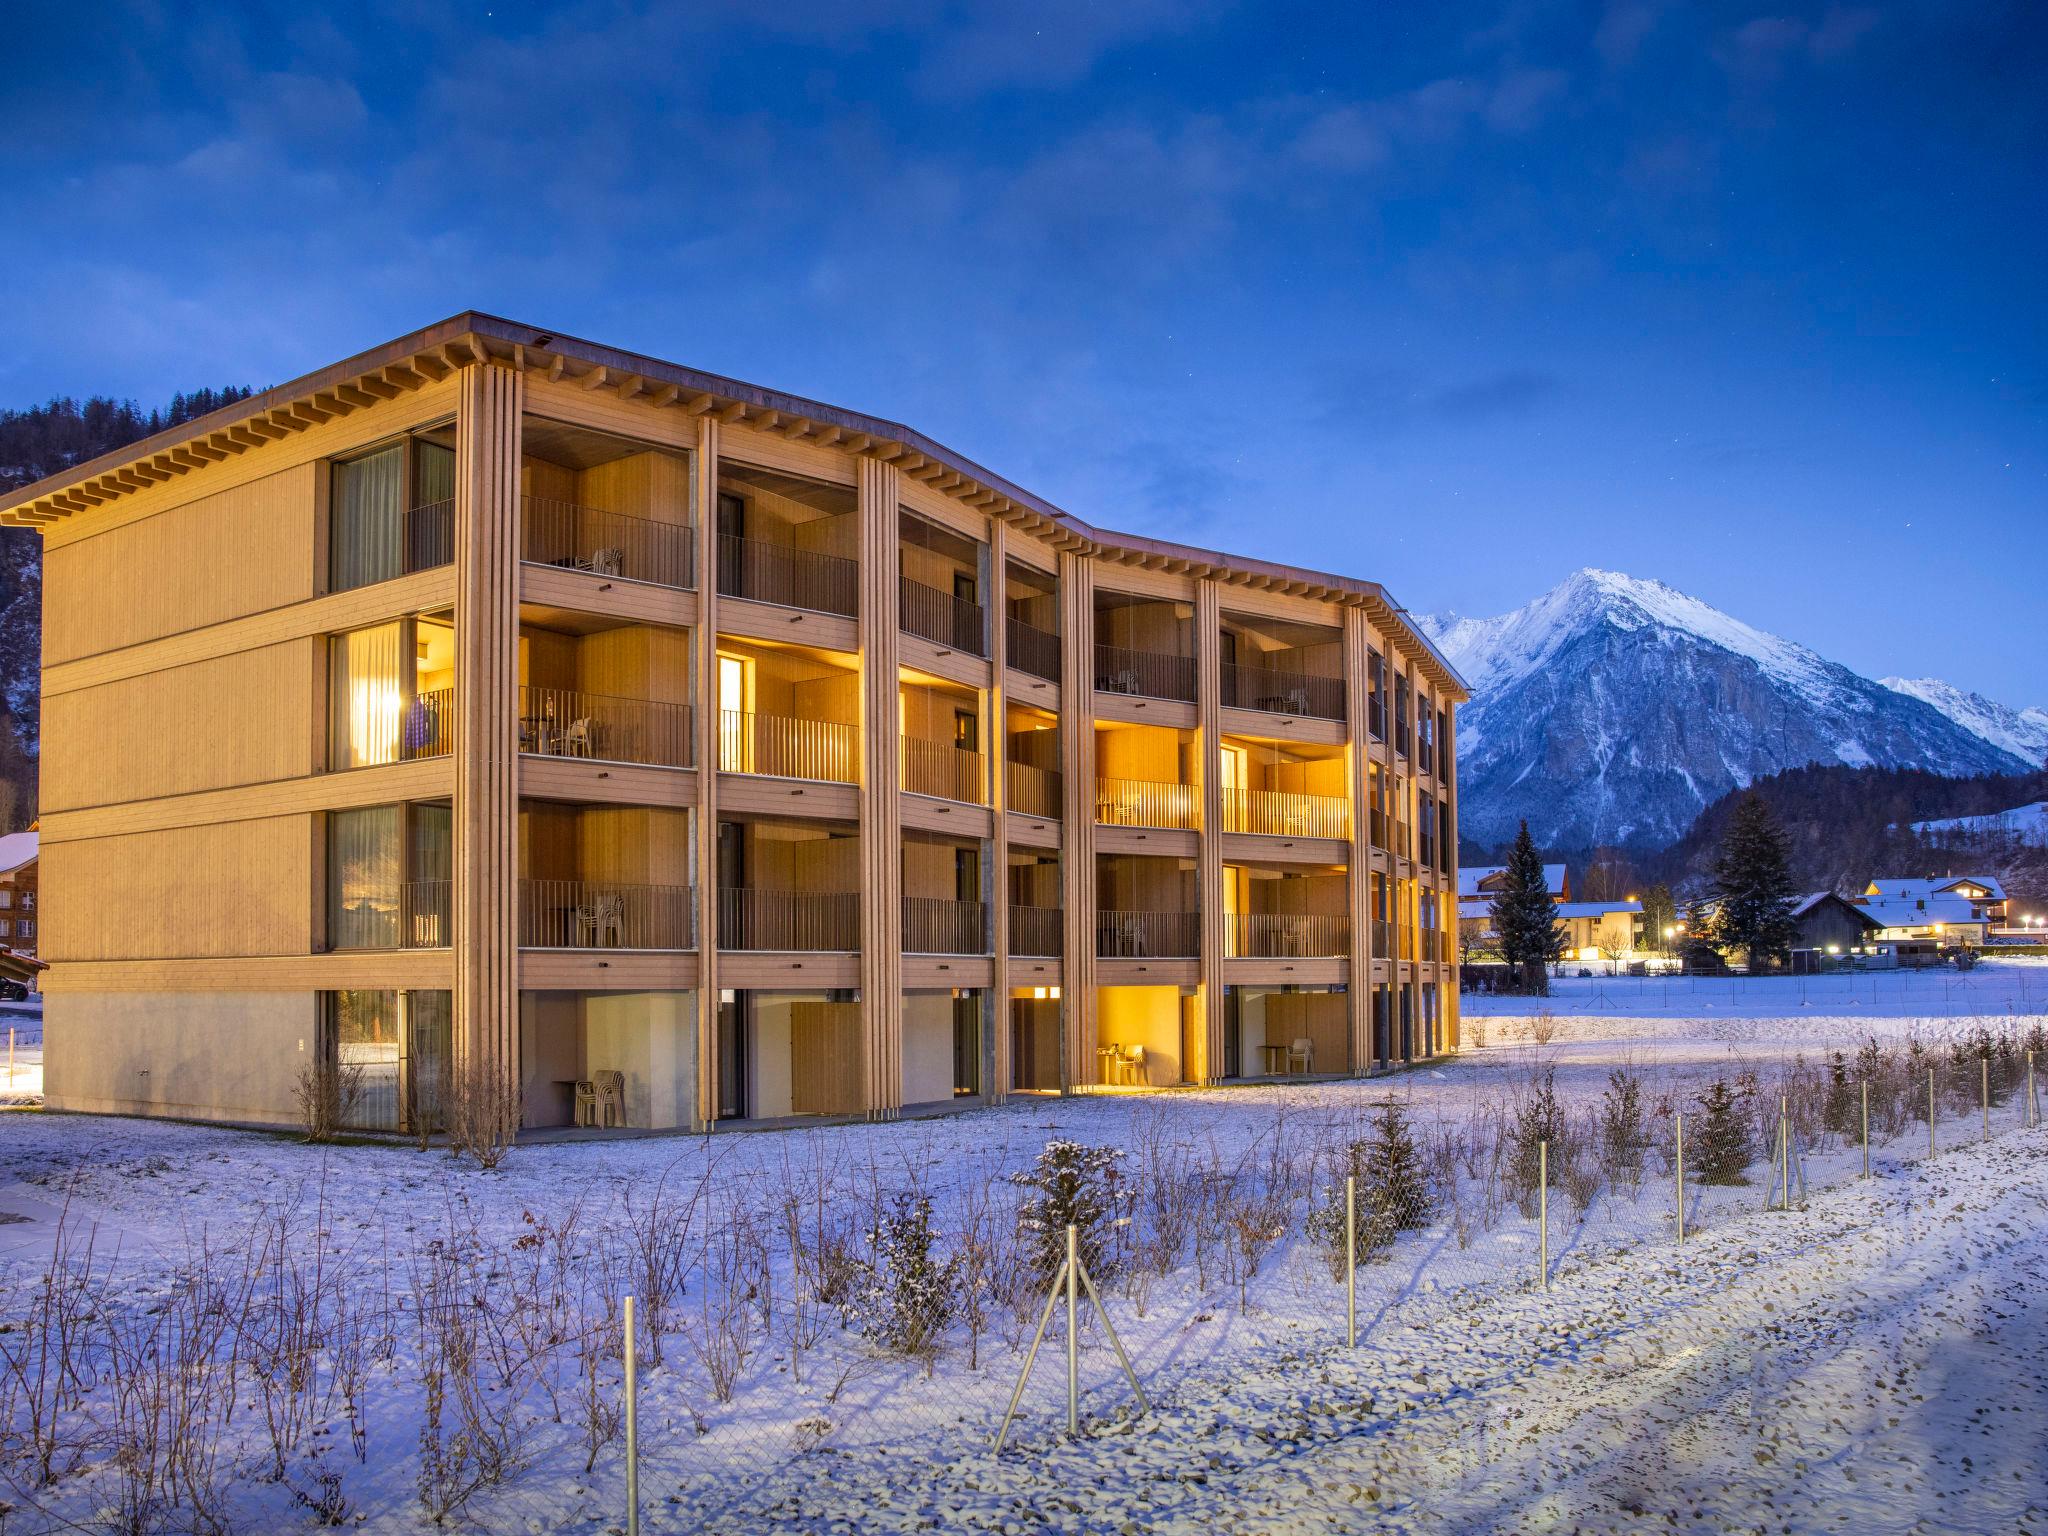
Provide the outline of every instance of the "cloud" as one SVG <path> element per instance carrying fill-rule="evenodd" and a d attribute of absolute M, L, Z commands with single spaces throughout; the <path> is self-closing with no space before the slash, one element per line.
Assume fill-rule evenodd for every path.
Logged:
<path fill-rule="evenodd" d="M 1035 5 L 968 7 L 963 19 L 941 28 L 936 42 L 927 48 L 913 79 L 923 93 L 940 98 L 962 98 L 1007 88 L 1058 90 L 1078 84 L 1111 52 L 1135 43 L 1186 34 L 1211 23 L 1224 7 L 1216 2 L 1190 6 L 1173 0 L 1120 0 L 1106 5 L 1093 0 L 1039 0 Z"/>
<path fill-rule="evenodd" d="M 1594 33 L 1593 45 L 1609 69 L 1622 69 L 1633 63 L 1642 46 L 1657 26 L 1663 14 L 1663 6 L 1653 0 L 1612 0 Z"/>
<path fill-rule="evenodd" d="M 1718 54 L 1732 76 L 1753 85 L 1771 84 L 1795 61 L 1829 64 L 1849 54 L 1878 21 L 1875 11 L 1837 7 L 1829 9 L 1817 25 L 1795 15 L 1758 16 L 1734 30 Z"/>
<path fill-rule="evenodd" d="M 1447 380 L 1398 369 L 1362 368 L 1336 381 L 1329 390 L 1323 420 L 1329 425 L 1376 441 L 1440 429 L 1465 430 L 1534 416 L 1567 392 L 1564 378 L 1545 369 L 1512 365 Z"/>

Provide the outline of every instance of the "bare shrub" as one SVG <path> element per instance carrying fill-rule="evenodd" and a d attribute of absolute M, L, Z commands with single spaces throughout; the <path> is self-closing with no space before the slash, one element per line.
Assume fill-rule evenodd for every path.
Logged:
<path fill-rule="evenodd" d="M 1550 1009 L 1542 1009 L 1532 1016 L 1527 1027 L 1528 1038 L 1539 1046 L 1548 1046 L 1556 1036 L 1556 1017 Z"/>
<path fill-rule="evenodd" d="M 15 1327 L 0 1332 L 0 1375 L 6 1391 L 0 1399 L 9 1440 L 4 1461 L 12 1476 L 17 1465 L 29 1489 L 42 1489 L 77 1470 L 89 1452 L 93 1430 L 84 1408 L 102 1381 L 96 1333 L 103 1306 L 103 1278 L 95 1249 L 96 1227 L 88 1226 L 81 1236 L 71 1215 L 68 1193 L 58 1215 L 50 1259 L 31 1289 L 26 1313 Z"/>
<path fill-rule="evenodd" d="M 294 1081 L 292 1091 L 306 1141 L 317 1144 L 330 1140 L 337 1131 L 354 1121 L 364 1093 L 362 1068 L 354 1064 L 344 1064 L 328 1059 L 324 1053 L 316 1053 L 314 1059 L 301 1068 Z"/>
<path fill-rule="evenodd" d="M 519 1087 L 512 1073 L 496 1063 L 470 1058 L 459 1065 L 450 1076 L 445 1103 L 451 1149 L 474 1160 L 478 1167 L 487 1171 L 496 1168 L 509 1152 L 520 1128 L 522 1108 Z"/>
<path fill-rule="evenodd" d="M 731 1402 L 739 1378 L 753 1352 L 753 1312 L 741 1278 L 748 1260 L 745 1250 L 747 1238 L 733 1222 L 722 1222 L 707 1234 L 704 1246 L 697 1318 L 690 1334 L 692 1347 L 707 1377 L 715 1402 Z"/>
<path fill-rule="evenodd" d="M 633 1252 L 635 1293 L 648 1339 L 651 1361 L 658 1366 L 664 1362 L 663 1337 L 674 1330 L 673 1314 L 696 1254 L 692 1232 L 717 1163 L 715 1159 L 689 1183 L 679 1176 L 680 1158 L 667 1164 L 649 1189 L 628 1183 L 621 1194 Z"/>

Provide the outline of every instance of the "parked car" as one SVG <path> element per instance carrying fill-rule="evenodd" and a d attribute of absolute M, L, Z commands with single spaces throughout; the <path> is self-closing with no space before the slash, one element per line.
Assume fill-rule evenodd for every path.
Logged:
<path fill-rule="evenodd" d="M 24 983 L 13 980 L 0 980 L 0 1001 L 26 1001 L 29 995 L 28 989 Z"/>

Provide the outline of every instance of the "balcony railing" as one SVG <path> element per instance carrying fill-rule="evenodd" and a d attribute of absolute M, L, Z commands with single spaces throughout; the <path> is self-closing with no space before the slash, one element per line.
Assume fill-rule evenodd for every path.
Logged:
<path fill-rule="evenodd" d="M 1342 839 L 1350 837 L 1348 803 L 1341 797 L 1289 792 L 1225 789 L 1221 798 L 1225 830 L 1231 832 Z"/>
<path fill-rule="evenodd" d="M 901 741 L 901 788 L 908 792 L 979 804 L 986 803 L 986 766 L 983 754 L 940 742 L 905 736 Z"/>
<path fill-rule="evenodd" d="M 1098 643 L 1095 648 L 1095 687 L 1099 691 L 1193 702 L 1196 698 L 1196 663 L 1192 657 L 1145 651 Z"/>
<path fill-rule="evenodd" d="M 1226 663 L 1221 666 L 1222 704 L 1290 715 L 1305 715 L 1339 721 L 1346 714 L 1343 679 L 1294 671 Z"/>
<path fill-rule="evenodd" d="M 689 588 L 695 585 L 694 530 L 686 524 L 666 522 L 531 495 L 522 497 L 522 560 L 677 588 Z"/>
<path fill-rule="evenodd" d="M 1095 819 L 1098 824 L 1193 829 L 1198 826 L 1198 788 L 1190 785 L 1110 778 L 1098 778 Z"/>
<path fill-rule="evenodd" d="M 519 688 L 519 746 L 522 753 L 685 768 L 693 763 L 691 706 L 587 693 L 577 690 L 530 686 Z"/>
<path fill-rule="evenodd" d="M 454 504 L 451 499 L 410 508 L 404 516 L 403 575 L 451 564 L 454 559 Z"/>
<path fill-rule="evenodd" d="M 1200 953 L 1199 915 L 1193 912 L 1141 912 L 1102 910 L 1097 913 L 1096 954 L 1103 958 L 1195 957 Z"/>
<path fill-rule="evenodd" d="M 442 948 L 451 946 L 451 882 L 447 880 L 406 881 L 379 889 L 359 887 L 348 892 L 340 906 L 329 914 L 328 945 L 335 950 Z"/>
<path fill-rule="evenodd" d="M 857 613 L 857 566 L 854 560 L 731 535 L 721 535 L 718 542 L 718 590 L 722 595 L 849 616 Z"/>
<path fill-rule="evenodd" d="M 726 772 L 847 783 L 858 782 L 858 728 L 848 724 L 727 710 L 719 713 L 719 768 Z"/>
<path fill-rule="evenodd" d="M 1055 683 L 1060 680 L 1061 645 L 1059 637 L 1014 617 L 1009 617 L 1006 629 L 1006 665 Z"/>
<path fill-rule="evenodd" d="M 1386 920 L 1374 920 L 1372 924 L 1371 951 L 1373 957 L 1381 959 L 1391 958 L 1391 947 L 1392 943 L 1391 926 Z"/>
<path fill-rule="evenodd" d="M 980 605 L 968 602 L 909 577 L 899 577 L 899 627 L 905 632 L 978 656 L 986 655 L 986 612 Z"/>
<path fill-rule="evenodd" d="M 1012 760 L 1006 762 L 1007 784 L 1007 806 L 1011 810 L 1029 814 L 1057 817 L 1062 815 L 1062 799 L 1063 777 L 1059 771 L 1044 769 Z"/>
<path fill-rule="evenodd" d="M 1061 910 L 1026 906 L 1012 906 L 1009 910 L 1009 950 L 1012 956 L 1057 957 L 1063 953 L 1063 914 Z"/>
<path fill-rule="evenodd" d="M 576 880 L 522 879 L 518 883 L 519 942 L 523 947 L 558 949 L 688 950 L 695 948 L 695 892 L 690 886 Z"/>
<path fill-rule="evenodd" d="M 1368 694 L 1367 715 L 1368 729 L 1371 740 L 1384 742 L 1386 737 L 1386 712 L 1383 694 L 1375 688 Z"/>
<path fill-rule="evenodd" d="M 1226 917 L 1226 956 L 1267 958 L 1330 957 L 1346 955 L 1349 945 L 1349 920 L 1338 915 L 1238 913 Z"/>
<path fill-rule="evenodd" d="M 902 951 L 913 954 L 978 955 L 989 954 L 988 909 L 985 903 L 913 896 L 902 897 L 903 932 Z"/>
<path fill-rule="evenodd" d="M 751 888 L 722 888 L 719 893 L 719 947 L 737 951 L 854 951 L 860 948 L 860 894 L 851 892 L 798 892 Z"/>

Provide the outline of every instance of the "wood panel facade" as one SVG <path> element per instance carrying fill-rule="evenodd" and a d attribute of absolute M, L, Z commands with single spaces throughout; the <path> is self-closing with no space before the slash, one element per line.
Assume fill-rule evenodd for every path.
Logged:
<path fill-rule="evenodd" d="M 1219 1082 L 1234 1059 L 1232 988 L 1340 1002 L 1285 1003 L 1272 1016 L 1312 1018 L 1319 1073 L 1456 1047 L 1456 968 L 1419 913 L 1455 932 L 1455 859 L 1384 846 L 1367 806 L 1375 764 L 1410 830 L 1427 792 L 1455 843 L 1455 713 L 1464 685 L 1376 585 L 1098 530 L 893 423 L 468 314 L 6 497 L 0 520 L 41 529 L 46 541 L 44 957 L 51 961 L 51 1104 L 150 1107 L 124 1080 L 151 1071 L 128 997 L 216 992 L 253 1052 L 322 1039 L 338 993 L 448 992 L 457 1058 L 518 1084 L 537 1027 L 531 995 L 690 995 L 683 1051 L 695 1124 L 806 1112 L 892 1117 L 952 1076 L 956 1102 L 1105 1086 L 1104 1055 L 1147 1027 L 1173 1032 L 1153 1054 L 1181 1082 Z M 336 463 L 425 429 L 454 443 L 450 546 L 368 585 L 330 591 Z M 1222 703 L 1224 614 L 1321 626 L 1341 638 L 1344 719 L 1297 719 Z M 1228 831 L 1220 743 L 1239 735 L 1306 744 L 1342 766 L 1349 839 Z M 1226 865 L 1338 868 L 1345 954 L 1227 956 Z M 723 590 L 721 466 L 774 485 L 779 516 L 807 517 L 805 484 L 852 501 L 838 532 L 786 546 L 786 592 Z M 1193 700 L 1097 687 L 1097 592 L 1192 609 Z M 634 577 L 607 548 L 543 561 L 526 544 L 528 495 L 686 531 L 695 561 L 680 585 Z M 328 637 L 395 621 L 404 635 L 452 634 L 447 688 L 365 692 L 337 676 Z M 1097 725 L 1120 722 L 1180 741 L 1141 776 L 1183 785 L 1190 811 L 1180 826 L 1097 825 L 1098 774 L 1133 775 L 1126 743 L 1098 761 Z M 1058 717 L 1058 814 L 1012 807 L 1006 754 L 1011 701 Z M 1431 770 L 1369 729 L 1371 657 L 1446 711 Z M 1056 679 L 1023 669 L 1008 645 L 1004 574 L 1012 563 L 1051 578 L 1060 643 Z M 797 737 L 812 724 L 847 733 L 840 780 L 776 777 L 747 744 L 765 717 Z M 922 738 L 979 764 L 974 798 L 906 793 L 901 720 L 909 696 Z M 986 624 L 980 646 L 905 632 L 904 577 Z M 1118 888 L 1144 892 L 1138 943 L 1104 928 L 1101 860 L 1166 861 Z M 341 770 L 329 738 L 339 719 L 382 721 L 399 759 Z M 408 831 L 398 866 L 366 877 L 355 836 L 386 807 Z M 336 948 L 336 901 L 357 903 L 395 937 L 386 949 Z M 813 568 L 838 558 L 856 599 L 831 613 L 803 602 Z M 904 545 L 904 517 L 972 543 L 979 565 Z M 932 993 L 952 995 L 951 1067 L 938 1064 Z M 277 1123 L 288 1103 L 214 1104 L 218 1117 Z M 914 913 L 905 901 L 905 836 L 920 841 Z M 644 752 L 659 732 L 680 733 L 684 762 Z M 1030 902 L 1012 897 L 1011 857 L 1033 866 Z M 1183 900 L 1196 939 L 1164 942 Z M 840 762 L 839 748 L 805 747 L 803 762 Z"/>

